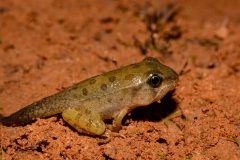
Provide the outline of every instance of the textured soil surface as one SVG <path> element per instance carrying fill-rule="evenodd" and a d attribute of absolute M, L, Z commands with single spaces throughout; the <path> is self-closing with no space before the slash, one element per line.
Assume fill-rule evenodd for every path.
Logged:
<path fill-rule="evenodd" d="M 0 159 L 95 159 L 177 159 L 192 160 L 211 159 L 234 160 L 240 159 L 240 13 L 240 1 L 234 0 L 205 0 L 199 1 L 191 0 L 173 1 L 145 0 L 67 0 L 0 0 L 0 114 L 6 116 L 33 102 L 50 95 L 89 77 L 129 64 L 138 62 L 147 56 L 153 56 L 163 63 L 171 67 L 180 74 L 180 79 L 174 93 L 163 99 L 161 104 L 154 104 L 134 111 L 125 117 L 122 128 L 119 133 L 122 135 L 106 139 L 80 134 L 64 122 L 60 115 L 38 120 L 25 126 L 11 127 L 0 125 L 1 135 L 1 142 Z"/>

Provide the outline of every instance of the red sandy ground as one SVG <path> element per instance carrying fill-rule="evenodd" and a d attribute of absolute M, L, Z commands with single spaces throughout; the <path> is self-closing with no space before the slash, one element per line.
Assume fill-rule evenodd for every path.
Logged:
<path fill-rule="evenodd" d="M 1 132 L 1 148 L 2 159 L 134 159 L 184 159 L 188 160 L 211 159 L 233 160 L 240 159 L 240 19 L 240 1 L 228 0 L 177 1 L 174 5 L 179 9 L 173 20 L 165 24 L 165 30 L 154 34 L 159 37 L 159 44 L 166 44 L 161 51 L 149 47 L 144 55 L 136 44 L 136 38 L 141 45 L 149 38 L 149 31 L 146 26 L 146 14 L 161 10 L 170 2 L 155 0 L 150 1 L 106 0 L 31 0 L 0 0 L 0 98 L 1 114 L 5 116 L 11 114 L 24 106 L 42 98 L 50 95 L 64 88 L 91 76 L 142 60 L 146 56 L 153 56 L 181 73 L 180 80 L 172 97 L 164 99 L 162 105 L 154 105 L 135 111 L 126 117 L 120 132 L 124 137 L 113 137 L 104 143 L 103 139 L 80 134 L 70 127 L 59 117 L 53 117 L 46 119 L 40 119 L 35 122 L 25 126 L 13 127 L 0 126 Z M 171 33 L 171 26 L 177 26 L 181 35 L 177 36 L 166 42 L 161 40 L 164 33 Z M 167 117 L 160 113 L 172 105 L 177 108 Z"/>

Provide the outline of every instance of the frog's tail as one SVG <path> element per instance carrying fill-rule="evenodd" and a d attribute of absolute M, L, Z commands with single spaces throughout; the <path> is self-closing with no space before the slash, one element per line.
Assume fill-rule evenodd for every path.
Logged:
<path fill-rule="evenodd" d="M 9 120 L 8 121 L 8 117 L 6 117 L 1 114 L 0 115 L 0 124 L 9 126 L 11 124 L 8 124 Z"/>
<path fill-rule="evenodd" d="M 0 124 L 2 124 L 6 126 L 19 125 L 24 125 L 28 120 L 29 122 L 28 117 L 27 113 L 25 116 L 24 112 L 25 114 L 25 109 L 22 109 L 6 117 L 2 115 L 1 114 L 0 120 Z"/>
<path fill-rule="evenodd" d="M 4 117 L 1 113 L 0 115 L 0 124 L 4 124 L 4 122 L 3 122 L 6 117 Z"/>
<path fill-rule="evenodd" d="M 0 123 L 1 121 L 4 117 L 0 112 Z"/>

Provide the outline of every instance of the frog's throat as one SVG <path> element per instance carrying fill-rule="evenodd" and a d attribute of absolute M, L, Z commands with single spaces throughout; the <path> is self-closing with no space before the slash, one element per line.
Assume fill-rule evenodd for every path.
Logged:
<path fill-rule="evenodd" d="M 168 92 L 173 90 L 174 89 L 176 85 L 176 81 L 171 81 L 166 84 L 159 90 L 154 99 L 153 102 L 157 102 L 161 100 Z"/>

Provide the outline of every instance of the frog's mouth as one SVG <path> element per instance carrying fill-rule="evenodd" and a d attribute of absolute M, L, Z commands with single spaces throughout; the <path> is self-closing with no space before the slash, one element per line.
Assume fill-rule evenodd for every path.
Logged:
<path fill-rule="evenodd" d="M 157 102 L 160 103 L 162 98 L 170 91 L 174 90 L 176 86 L 176 81 L 170 80 L 172 81 L 169 81 L 162 85 L 163 86 L 159 88 L 158 91 L 158 92 L 153 101 L 153 102 Z"/>

